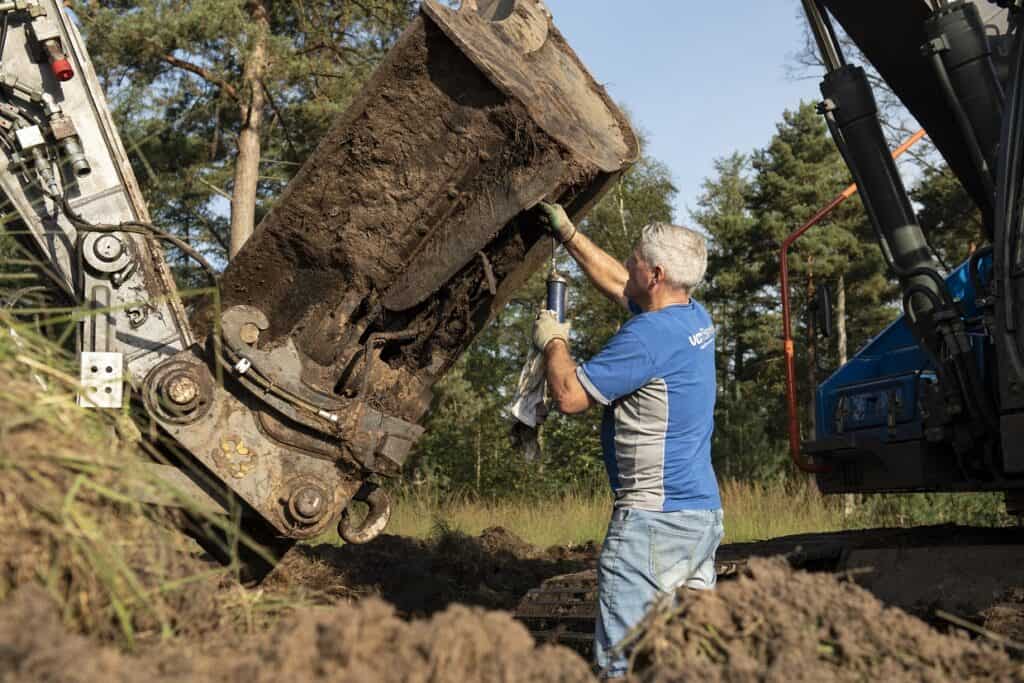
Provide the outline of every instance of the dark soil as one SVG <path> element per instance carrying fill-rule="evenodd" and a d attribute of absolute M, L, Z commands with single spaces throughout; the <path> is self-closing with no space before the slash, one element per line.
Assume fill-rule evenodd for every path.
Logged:
<path fill-rule="evenodd" d="M 399 613 L 408 616 L 430 616 L 456 602 L 494 609 L 513 610 L 525 593 L 552 576 L 579 571 L 592 566 L 596 552 L 592 545 L 577 547 L 555 547 L 547 550 L 537 549 L 501 527 L 493 527 L 474 537 L 449 531 L 432 540 L 425 541 L 399 536 L 383 535 L 363 546 L 341 546 L 327 545 L 299 547 L 292 551 L 263 585 L 268 588 L 300 585 L 321 594 L 342 597 L 376 595 L 391 603 Z"/>
<path fill-rule="evenodd" d="M 299 585 L 322 606 L 297 608 L 269 623 L 257 621 L 247 632 L 237 627 L 146 645 L 133 655 L 68 631 L 50 594 L 29 581 L 0 603 L 0 681 L 234 681 L 256 683 L 290 680 L 403 681 L 593 681 L 589 663 L 566 647 L 536 644 L 524 627 L 507 613 L 525 592 L 550 577 L 592 567 L 597 547 L 538 549 L 497 526 L 474 538 L 448 531 L 429 541 L 386 535 L 365 546 L 325 546 L 297 548 L 257 591 L 225 586 L 215 604 L 249 599 L 257 612 L 281 596 L 294 596 Z M 1024 681 L 1024 666 L 987 640 L 962 631 L 943 632 L 899 609 L 887 606 L 842 574 L 797 571 L 783 558 L 748 557 L 710 593 L 679 592 L 677 604 L 666 603 L 653 611 L 636 635 L 630 680 L 647 681 L 863 681 Z M 1020 619 L 1024 593 L 1011 588 L 986 615 L 990 628 Z"/>

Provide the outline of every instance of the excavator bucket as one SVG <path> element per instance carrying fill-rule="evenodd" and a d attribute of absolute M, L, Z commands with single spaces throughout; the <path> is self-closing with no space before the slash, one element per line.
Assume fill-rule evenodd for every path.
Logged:
<path fill-rule="evenodd" d="M 351 106 L 342 114 L 222 277 L 224 307 L 259 312 L 259 350 L 292 342 L 301 360 L 301 382 L 323 396 L 369 402 L 386 415 L 415 423 L 429 406 L 430 386 L 448 369 L 490 317 L 543 261 L 552 245 L 530 209 L 541 200 L 561 202 L 578 221 L 638 155 L 638 142 L 625 117 L 576 57 L 540 0 L 468 0 L 456 11 L 434 0 L 423 0 L 419 16 L 407 28 Z"/>

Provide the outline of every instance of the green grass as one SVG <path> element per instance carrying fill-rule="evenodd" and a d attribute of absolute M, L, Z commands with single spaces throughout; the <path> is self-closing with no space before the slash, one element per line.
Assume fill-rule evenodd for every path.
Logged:
<path fill-rule="evenodd" d="M 480 501 L 465 497 L 445 499 L 433 491 L 414 490 L 398 495 L 388 533 L 424 538 L 429 537 L 439 521 L 451 529 L 475 536 L 490 526 L 502 526 L 530 543 L 542 547 L 600 541 L 604 535 L 611 509 L 611 495 L 604 493 L 587 494 L 569 493 L 556 499 L 535 501 L 525 500 Z M 743 542 L 799 533 L 836 530 L 845 528 L 838 500 L 821 497 L 811 482 L 751 483 L 728 481 L 723 483 L 721 490 L 726 518 L 726 542 Z"/>
<path fill-rule="evenodd" d="M 488 527 L 499 526 L 506 528 L 530 543 L 541 547 L 582 543 L 603 538 L 611 507 L 611 496 L 570 493 L 557 499 L 538 501 L 514 500 L 476 501 L 466 497 L 444 500 L 434 492 L 413 491 L 402 494 L 394 506 L 394 512 L 387 533 L 424 538 L 429 537 L 440 521 L 447 528 L 475 536 Z"/>

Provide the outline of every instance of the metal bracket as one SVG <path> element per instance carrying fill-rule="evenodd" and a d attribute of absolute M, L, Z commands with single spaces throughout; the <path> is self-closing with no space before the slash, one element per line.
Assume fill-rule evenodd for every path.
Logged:
<path fill-rule="evenodd" d="M 123 354 L 111 352 L 82 352 L 81 357 L 81 372 L 80 376 L 81 388 L 78 399 L 79 405 L 89 408 L 121 408 L 123 400 L 123 387 L 124 367 Z"/>

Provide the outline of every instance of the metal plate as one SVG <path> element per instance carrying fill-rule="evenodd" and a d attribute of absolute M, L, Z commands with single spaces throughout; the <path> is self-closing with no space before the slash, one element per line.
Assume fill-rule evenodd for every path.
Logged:
<path fill-rule="evenodd" d="M 82 352 L 81 357 L 81 391 L 79 395 L 79 405 L 90 408 L 121 408 L 123 400 L 123 387 L 124 369 L 123 354 L 110 352 Z"/>

